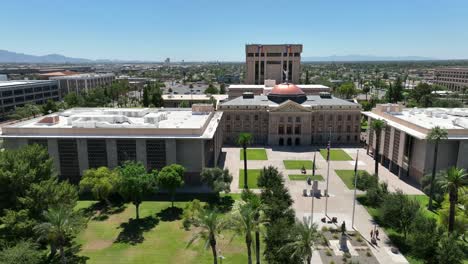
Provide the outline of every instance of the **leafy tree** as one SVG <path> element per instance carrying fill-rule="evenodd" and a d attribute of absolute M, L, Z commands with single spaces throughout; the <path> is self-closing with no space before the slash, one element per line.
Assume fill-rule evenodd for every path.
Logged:
<path fill-rule="evenodd" d="M 83 226 L 83 218 L 74 212 L 72 208 L 60 206 L 62 207 L 50 208 L 48 211 L 44 212 L 44 222 L 36 226 L 34 230 L 39 236 L 39 241 L 47 242 L 50 246 L 51 251 L 50 258 L 54 256 L 58 250 L 60 255 L 61 263 L 66 264 L 65 247 L 70 244 L 70 243 L 73 238 L 80 230 Z"/>
<path fill-rule="evenodd" d="M 403 90 L 402 81 L 400 77 L 398 76 L 393 85 L 391 83 L 387 91 L 386 96 L 388 102 L 392 103 L 396 103 L 402 100 L 403 98 Z"/>
<path fill-rule="evenodd" d="M 433 199 L 439 206 L 444 200 L 445 192 L 441 187 L 439 179 L 443 176 L 443 172 L 441 171 L 436 174 L 436 175 L 435 179 L 433 183 L 434 190 L 433 191 Z M 430 194 L 432 174 L 426 174 L 428 175 L 424 175 L 421 179 L 421 188 L 424 193 L 429 197 Z"/>
<path fill-rule="evenodd" d="M 315 248 L 315 242 L 319 239 L 320 235 L 317 229 L 317 223 L 310 224 L 305 217 L 302 222 L 296 221 L 294 228 L 294 240 L 284 245 L 280 250 L 287 250 L 288 252 L 292 252 L 291 257 L 292 258 L 298 257 L 308 264 L 310 264 L 312 256 L 313 248 Z"/>
<path fill-rule="evenodd" d="M 434 193 L 434 182 L 436 174 L 437 162 L 437 158 L 439 142 L 444 139 L 447 139 L 448 131 L 437 126 L 435 126 L 435 127 L 431 129 L 429 133 L 427 134 L 426 139 L 434 144 L 434 149 L 433 164 L 432 169 L 431 184 L 429 196 L 429 200 L 428 209 L 431 210 L 433 209 L 432 202 L 433 197 Z"/>
<path fill-rule="evenodd" d="M 183 214 L 183 225 L 186 230 L 188 230 L 193 223 L 195 218 L 202 208 L 201 201 L 197 199 L 193 199 L 190 203 L 187 203 L 184 209 Z"/>
<path fill-rule="evenodd" d="M 342 84 L 341 84 L 339 88 L 337 90 L 338 94 L 342 95 L 343 96 L 347 99 L 349 99 L 353 96 L 357 94 L 357 90 L 353 82 L 346 82 Z"/>
<path fill-rule="evenodd" d="M 389 77 L 387 72 L 384 72 L 382 78 L 383 79 L 388 79 Z"/>
<path fill-rule="evenodd" d="M 49 99 L 42 107 L 42 112 L 45 116 L 46 115 L 53 112 L 57 112 L 58 110 L 58 108 L 56 104 L 53 100 Z"/>
<path fill-rule="evenodd" d="M 228 169 L 224 169 L 224 170 L 218 167 L 214 167 L 216 168 L 204 168 L 201 173 L 201 181 L 205 184 L 209 186 L 214 192 L 218 193 L 223 191 L 227 193 L 231 192 L 230 191 L 230 185 L 233 179 L 233 178 Z"/>
<path fill-rule="evenodd" d="M 377 187 L 378 183 L 378 179 L 377 178 L 366 171 L 359 171 L 357 177 L 357 189 L 365 191 L 371 188 Z M 353 184 L 354 186 L 354 181 Z"/>
<path fill-rule="evenodd" d="M 172 207 L 174 207 L 174 198 L 176 189 L 182 187 L 184 183 L 184 175 L 185 169 L 180 165 L 176 164 L 172 164 L 164 167 L 158 174 L 156 178 L 156 182 L 159 187 L 168 190 L 170 194 Z"/>
<path fill-rule="evenodd" d="M 247 167 L 247 147 L 252 143 L 253 139 L 252 134 L 248 133 L 240 133 L 237 140 L 238 145 L 239 145 L 243 148 L 244 160 L 244 188 L 247 189 L 248 189 Z"/>
<path fill-rule="evenodd" d="M 397 192 L 388 194 L 385 198 L 380 208 L 382 215 L 382 221 L 389 226 L 394 228 L 403 233 L 405 240 L 412 223 L 420 208 L 420 206 L 418 202 L 414 200 L 403 194 L 401 190 L 397 190 Z"/>
<path fill-rule="evenodd" d="M 187 101 L 183 101 L 179 104 L 179 108 L 186 108 L 190 107 L 189 103 Z"/>
<path fill-rule="evenodd" d="M 368 85 L 364 85 L 362 89 L 362 92 L 365 94 L 366 98 L 366 102 L 368 99 L 368 94 L 370 91 L 370 87 Z"/>
<path fill-rule="evenodd" d="M 387 194 L 389 193 L 388 188 L 388 186 L 386 182 L 382 182 L 384 183 L 379 183 L 377 186 L 371 187 L 367 190 L 365 195 L 367 204 L 374 207 L 380 206 L 385 199 Z"/>
<path fill-rule="evenodd" d="M 219 90 L 215 87 L 214 86 L 213 84 L 209 84 L 208 88 L 205 89 L 205 94 L 219 94 Z"/>
<path fill-rule="evenodd" d="M 219 94 L 226 94 L 226 85 L 223 83 L 220 84 Z"/>
<path fill-rule="evenodd" d="M 151 173 L 147 173 L 144 165 L 138 162 L 130 161 L 126 161 L 124 165 L 118 168 L 119 177 L 118 180 L 118 192 L 127 202 L 131 202 L 135 205 L 136 213 L 136 219 L 139 220 L 139 206 L 143 201 L 144 197 L 149 195 L 155 191 L 156 187 L 156 178 L 155 174 Z"/>
<path fill-rule="evenodd" d="M 378 178 L 378 167 L 379 157 L 381 133 L 382 131 L 385 127 L 386 126 L 385 121 L 377 119 L 373 119 L 371 123 L 371 127 L 375 134 L 376 138 L 376 148 L 374 154 L 374 159 L 375 161 L 374 172 L 377 178 Z"/>
<path fill-rule="evenodd" d="M 435 263 L 435 257 L 434 253 L 437 249 L 441 234 L 438 229 L 436 219 L 426 217 L 419 211 L 416 215 L 412 224 L 408 239 L 408 243 L 411 248 L 411 253 L 418 257 L 425 260 L 429 263 Z"/>
<path fill-rule="evenodd" d="M 96 169 L 89 169 L 85 171 L 79 185 L 82 192 L 90 191 L 93 195 L 96 200 L 104 201 L 108 205 L 110 205 L 109 196 L 111 194 L 115 191 L 117 182 L 117 173 L 113 171 L 106 167 L 100 167 Z"/>
<path fill-rule="evenodd" d="M 38 114 L 42 113 L 41 112 L 40 108 L 37 105 L 29 103 L 22 107 L 16 107 L 14 111 L 14 113 L 9 115 L 9 118 L 14 119 L 20 119 L 27 118 L 32 116 L 34 119 Z"/>
<path fill-rule="evenodd" d="M 423 107 L 430 107 L 432 104 L 433 98 L 434 96 L 432 95 L 433 87 L 430 85 L 426 83 L 420 83 L 413 89 L 412 89 L 409 95 L 410 99 L 411 100 L 415 102 L 416 106 Z"/>
<path fill-rule="evenodd" d="M 465 257 L 463 250 L 462 251 L 463 246 L 458 240 L 456 235 L 452 234 L 448 236 L 443 236 L 439 243 L 439 247 L 436 252 L 437 260 L 437 264 L 462 264 Z"/>
<path fill-rule="evenodd" d="M 213 256 L 213 263 L 217 264 L 217 248 L 216 250 L 217 239 L 221 234 L 224 231 L 228 228 L 228 224 L 221 214 L 214 210 L 208 209 L 202 209 L 199 213 L 194 220 L 194 224 L 197 228 L 197 232 L 193 236 L 188 243 L 187 246 L 188 247 L 196 241 L 196 240 L 201 239 L 205 241 L 207 246 L 209 245 L 211 248 Z"/>
<path fill-rule="evenodd" d="M 236 205 L 231 217 L 231 227 L 234 231 L 234 235 L 244 235 L 247 249 L 248 264 L 252 264 L 252 244 L 253 240 L 252 235 L 254 232 L 259 230 L 261 226 L 259 220 L 256 216 L 258 212 L 253 206 L 248 203 L 242 202 L 238 202 Z"/>
<path fill-rule="evenodd" d="M 65 94 L 64 100 L 68 107 L 74 107 L 79 106 L 83 104 L 83 100 L 82 96 L 79 95 L 75 92 L 71 92 L 66 95 Z"/>
<path fill-rule="evenodd" d="M 144 107 L 148 107 L 150 103 L 149 100 L 149 95 L 148 88 L 146 87 L 144 87 L 143 92 L 143 102 L 142 102 Z"/>
<path fill-rule="evenodd" d="M 4 249 L 0 251 L 0 263 L 5 264 L 38 264 L 42 263 L 43 254 L 38 248 L 37 244 L 27 241 L 20 241 L 15 245 Z"/>
<path fill-rule="evenodd" d="M 450 207 L 449 212 L 448 230 L 451 234 L 454 229 L 456 209 L 456 205 L 458 201 L 458 194 L 459 190 L 463 190 L 468 184 L 468 174 L 466 174 L 464 169 L 460 169 L 456 167 L 450 167 L 439 181 L 443 189 L 448 192 L 449 196 Z"/>

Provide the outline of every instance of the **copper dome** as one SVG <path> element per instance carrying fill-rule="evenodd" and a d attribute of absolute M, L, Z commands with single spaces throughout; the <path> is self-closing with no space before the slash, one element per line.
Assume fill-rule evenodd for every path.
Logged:
<path fill-rule="evenodd" d="M 295 85 L 291 83 L 281 83 L 283 84 L 278 84 L 274 86 L 275 87 L 271 90 L 270 94 L 283 95 L 302 95 L 306 94 L 302 91 L 302 89 Z"/>

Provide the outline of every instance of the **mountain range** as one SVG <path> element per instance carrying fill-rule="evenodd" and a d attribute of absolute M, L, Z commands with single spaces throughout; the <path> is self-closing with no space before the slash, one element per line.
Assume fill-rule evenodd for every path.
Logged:
<path fill-rule="evenodd" d="M 95 63 L 99 62 L 101 63 L 124 62 L 144 62 L 142 61 L 134 61 L 112 60 L 94 60 L 83 58 L 77 58 L 69 57 L 59 54 L 51 54 L 40 56 L 13 52 L 5 50 L 0 50 L 0 63 L 55 63 L 59 64 L 68 63 Z M 355 55 L 335 55 L 331 56 L 318 56 L 310 57 L 302 56 L 302 62 L 334 62 L 332 61 L 341 62 L 364 61 L 412 61 L 433 60 L 437 60 L 436 58 L 413 56 L 397 56 L 393 57 L 389 56 L 356 55 Z"/>

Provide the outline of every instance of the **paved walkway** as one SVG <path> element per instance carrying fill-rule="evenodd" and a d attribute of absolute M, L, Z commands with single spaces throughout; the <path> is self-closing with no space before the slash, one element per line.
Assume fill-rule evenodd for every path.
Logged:
<path fill-rule="evenodd" d="M 282 160 L 312 160 L 316 149 L 309 147 L 296 148 L 284 147 L 279 148 L 266 148 L 268 160 L 264 161 L 248 161 L 248 169 L 259 169 L 271 165 L 277 167 L 283 174 L 285 178 L 285 182 L 295 202 L 293 206 L 298 218 L 311 217 L 312 199 L 309 197 L 303 197 L 303 189 L 311 189 L 304 181 L 290 181 L 287 174 L 300 174 L 300 170 L 286 170 Z M 331 161 L 330 165 L 328 209 L 327 215 L 330 217 L 337 217 L 339 226 L 344 220 L 348 229 L 351 229 L 353 201 L 353 190 L 349 190 L 339 177 L 336 175 L 335 170 L 338 169 L 354 170 L 354 162 L 346 161 Z M 402 255 L 394 255 L 388 250 L 389 244 L 389 239 L 382 229 L 379 229 L 380 233 L 380 240 L 375 247 L 369 244 L 373 253 L 380 262 L 384 264 L 391 263 L 408 263 Z M 238 186 L 239 178 L 239 169 L 243 168 L 243 163 L 240 159 L 239 148 L 222 148 L 226 154 L 226 158 L 224 166 L 230 170 L 233 176 L 233 181 L 231 185 L 231 191 L 235 193 L 241 191 Z M 379 164 L 379 179 L 388 183 L 390 191 L 401 190 L 407 194 L 422 194 L 422 192 L 401 180 Z M 356 203 L 354 228 L 361 233 L 363 237 L 369 242 L 370 240 L 370 231 L 374 228 L 374 223 L 367 211 L 362 205 Z M 324 225 L 320 220 L 324 216 L 326 199 L 327 198 L 323 197 L 319 199 L 314 199 L 313 219 L 320 227 Z M 359 158 L 358 169 L 366 170 L 372 174 L 374 167 L 374 163 L 373 158 L 367 155 L 365 149 L 359 149 Z M 326 189 L 327 163 L 318 151 L 316 157 L 317 167 L 316 174 L 322 175 L 325 181 L 319 182 L 319 187 L 322 191 Z M 357 148 L 341 148 L 345 151 L 354 159 L 356 158 Z"/>

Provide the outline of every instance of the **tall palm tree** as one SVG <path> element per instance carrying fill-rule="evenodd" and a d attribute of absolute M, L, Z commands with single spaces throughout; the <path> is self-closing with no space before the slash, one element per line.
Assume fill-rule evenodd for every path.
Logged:
<path fill-rule="evenodd" d="M 385 123 L 383 120 L 374 119 L 371 123 L 371 127 L 374 132 L 376 136 L 376 147 L 374 155 L 375 165 L 374 174 L 375 172 L 376 177 L 378 177 L 378 167 L 379 155 L 380 143 L 381 133 L 383 129 L 384 129 L 386 124 Z"/>
<path fill-rule="evenodd" d="M 50 258 L 53 258 L 58 248 L 60 255 L 61 263 L 66 263 L 66 259 L 64 249 L 69 242 L 73 235 L 77 234 L 82 226 L 82 218 L 73 212 L 73 208 L 63 207 L 52 208 L 45 212 L 44 213 L 44 222 L 34 227 L 34 231 L 39 235 L 39 240 L 47 242 L 50 246 L 51 250 Z"/>
<path fill-rule="evenodd" d="M 456 167 L 450 167 L 446 172 L 439 180 L 441 187 L 449 193 L 449 200 L 450 204 L 449 213 L 449 224 L 448 229 L 449 233 L 452 233 L 454 229 L 456 205 L 458 201 L 458 191 L 464 189 L 468 184 L 468 175 L 464 169 L 460 169 Z"/>
<path fill-rule="evenodd" d="M 194 234 L 186 246 L 189 247 L 195 241 L 202 238 L 205 242 L 205 247 L 210 246 L 212 251 L 213 257 L 213 263 L 217 264 L 217 254 L 216 247 L 217 239 L 221 234 L 221 232 L 227 229 L 227 223 L 222 217 L 216 210 L 208 209 L 202 209 L 199 214 L 195 217 L 193 224 L 194 226 L 198 227 L 198 232 Z"/>
<path fill-rule="evenodd" d="M 248 264 L 252 264 L 252 252 L 251 247 L 253 242 L 252 235 L 253 232 L 259 232 L 260 226 L 260 217 L 257 217 L 259 209 L 254 207 L 252 204 L 243 202 L 241 202 L 236 204 L 236 205 L 231 218 L 231 228 L 235 231 L 234 235 L 243 234 L 245 237 L 246 246 L 247 248 Z M 256 251 L 257 261 L 259 261 L 259 250 L 256 246 Z"/>
<path fill-rule="evenodd" d="M 253 138 L 251 134 L 249 133 L 240 133 L 238 137 L 237 142 L 243 149 L 244 159 L 244 188 L 247 189 L 248 189 L 247 176 L 247 148 L 252 142 Z"/>
<path fill-rule="evenodd" d="M 317 229 L 317 224 L 313 223 L 312 224 L 304 218 L 302 222 L 296 222 L 294 229 L 295 233 L 293 241 L 288 243 L 283 246 L 280 250 L 290 250 L 291 254 L 291 258 L 298 257 L 310 264 L 312 256 L 313 248 L 315 247 L 315 243 L 318 239 L 320 235 Z"/>
<path fill-rule="evenodd" d="M 434 185 L 435 175 L 436 175 L 437 161 L 438 148 L 440 140 L 445 139 L 447 139 L 447 134 L 448 136 L 447 130 L 443 129 L 438 126 L 432 128 L 426 137 L 427 140 L 435 144 L 433 160 L 432 173 L 430 187 L 430 191 L 428 207 L 429 211 L 433 209 L 432 201 L 433 202 Z"/>

